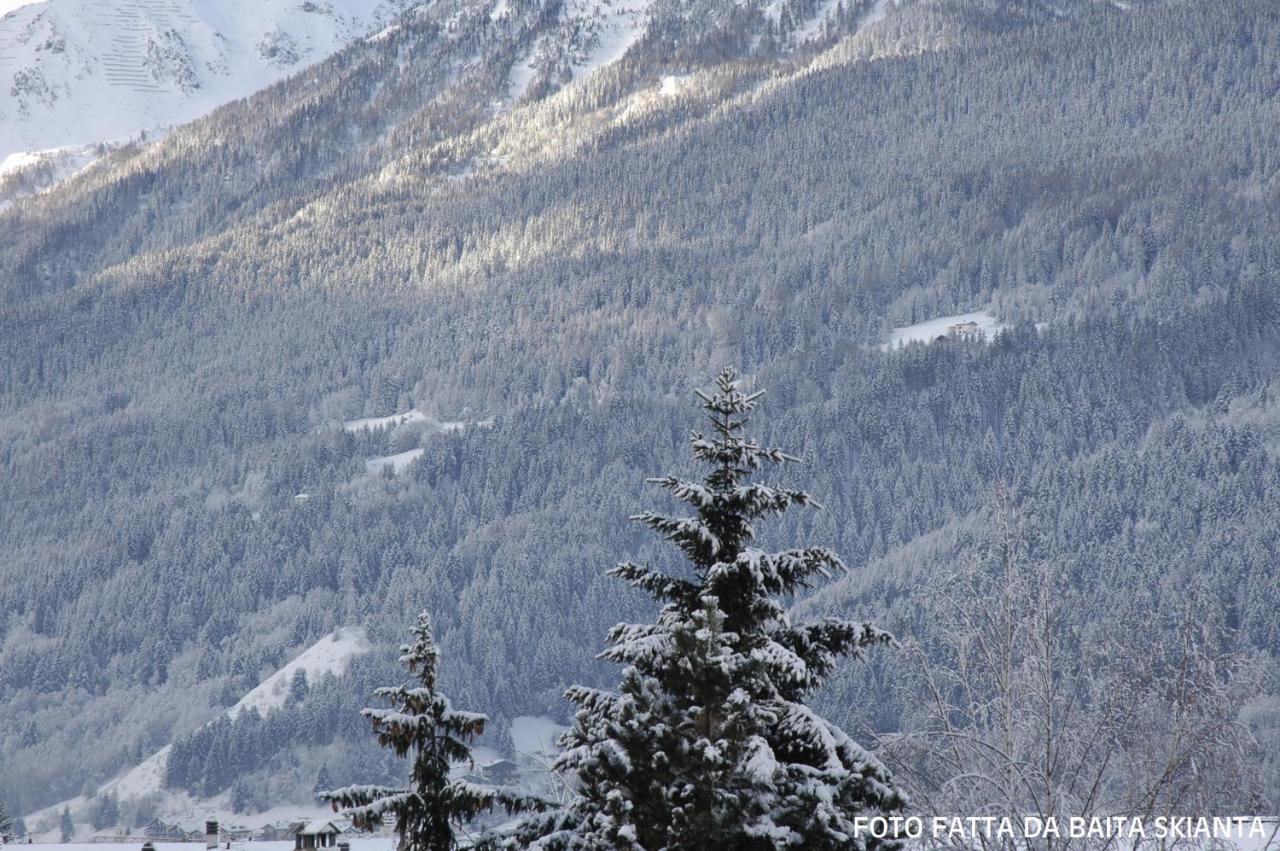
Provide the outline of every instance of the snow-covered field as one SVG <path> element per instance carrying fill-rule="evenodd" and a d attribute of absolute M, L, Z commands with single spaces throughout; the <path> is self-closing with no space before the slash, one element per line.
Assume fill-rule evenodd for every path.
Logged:
<path fill-rule="evenodd" d="M 394 428 L 404 425 L 422 422 L 427 430 L 433 430 L 440 433 L 450 433 L 460 431 L 467 427 L 468 422 L 461 420 L 438 420 L 418 410 L 414 409 L 404 412 L 384 416 L 361 418 L 343 422 L 343 430 L 354 433 L 367 429 L 372 430 L 387 428 Z M 482 427 L 492 426 L 493 420 L 483 420 L 471 424 Z"/>
<path fill-rule="evenodd" d="M 968 313 L 939 317 L 915 324 L 894 328 L 891 333 L 889 342 L 881 346 L 882 350 L 888 351 L 914 342 L 931 343 L 941 336 L 946 336 L 949 326 L 971 322 L 976 324 L 980 333 L 989 341 L 1007 327 L 996 319 L 989 311 L 981 310 Z"/>
<path fill-rule="evenodd" d="M 477 421 L 455 420 L 439 420 L 415 409 L 390 415 L 355 419 L 344 422 L 342 427 L 346 432 L 356 433 L 366 430 L 397 429 L 407 426 L 413 426 L 427 433 L 444 434 L 460 432 L 469 427 L 489 428 L 495 421 L 491 419 Z M 369 474 L 378 474 L 388 466 L 397 474 L 403 471 L 425 451 L 419 447 L 393 454 L 365 459 L 365 471 Z"/>
<path fill-rule="evenodd" d="M 596 39 L 594 45 L 589 48 L 573 68 L 574 77 L 579 78 L 600 67 L 611 64 L 621 58 L 642 33 L 652 0 L 618 0 L 603 3 L 592 0 L 572 0 L 567 5 L 567 17 L 581 17 L 588 25 L 596 28 Z"/>
<path fill-rule="evenodd" d="M 519 716 L 512 719 L 511 726 L 511 737 L 513 745 L 520 756 L 536 759 L 544 760 L 560 752 L 556 744 L 560 735 L 568 729 L 547 716 Z"/>
<path fill-rule="evenodd" d="M 371 458 L 365 461 L 365 468 L 367 473 L 375 474 L 379 473 L 386 467 L 390 466 L 394 472 L 398 474 L 406 469 L 410 464 L 424 453 L 424 448 L 416 448 L 391 455 Z"/>
<path fill-rule="evenodd" d="M 373 430 L 398 426 L 402 424 L 427 420 L 426 415 L 415 409 L 406 412 L 377 417 L 368 417 L 343 422 L 343 430 L 350 432 L 357 432 L 368 429 Z"/>

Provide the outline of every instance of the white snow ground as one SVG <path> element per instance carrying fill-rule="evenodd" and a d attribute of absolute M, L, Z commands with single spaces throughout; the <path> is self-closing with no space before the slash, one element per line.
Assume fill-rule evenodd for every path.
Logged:
<path fill-rule="evenodd" d="M 439 420 L 415 410 L 379 417 L 370 417 L 343 422 L 344 430 L 354 433 L 369 429 L 396 428 L 420 422 L 424 431 L 437 434 L 457 433 L 469 427 L 489 428 L 494 424 L 493 418 L 477 421 L 459 420 L 453 421 Z M 422 447 L 393 454 L 365 459 L 365 471 L 369 474 L 378 474 L 389 465 L 397 475 L 404 470 L 425 451 Z"/>
<path fill-rule="evenodd" d="M 824 0 L 814 17 L 808 20 L 796 30 L 794 35 L 796 43 L 801 44 L 808 42 L 821 35 L 822 28 L 826 21 L 833 17 L 839 5 L 840 0 Z"/>
<path fill-rule="evenodd" d="M 989 341 L 1008 326 L 999 322 L 987 309 L 968 313 L 939 317 L 911 325 L 894 328 L 891 333 L 889 342 L 881 346 L 881 350 L 886 351 L 898 348 L 914 342 L 931 343 L 941 336 L 945 336 L 950 325 L 971 322 L 976 323 L 980 332 Z"/>
<path fill-rule="evenodd" d="M 0 17 L 1 17 L 24 6 L 32 5 L 37 2 L 41 2 L 41 0 L 0 0 Z"/>
<path fill-rule="evenodd" d="M 860 26 L 865 26 L 877 22 L 887 16 L 890 0 L 876 0 L 871 8 L 860 22 Z"/>
<path fill-rule="evenodd" d="M 566 17 L 583 19 L 596 35 L 595 44 L 585 51 L 573 67 L 574 78 L 579 78 L 602 66 L 608 65 L 620 59 L 643 32 L 652 0 L 613 0 L 609 2 L 598 2 L 594 0 L 571 0 L 566 5 Z"/>
<path fill-rule="evenodd" d="M 380 473 L 385 467 L 390 466 L 396 474 L 403 472 L 410 464 L 424 453 L 424 448 L 416 448 L 396 454 L 372 458 L 365 461 L 365 468 L 367 473 L 376 474 Z"/>
<path fill-rule="evenodd" d="M 581 79 L 597 69 L 611 64 L 621 58 L 644 32 L 653 0 L 566 0 L 560 11 L 558 33 L 549 34 L 530 46 L 527 52 L 513 64 L 509 72 L 507 98 L 514 102 L 524 95 L 535 75 L 535 66 L 548 60 L 546 53 L 563 49 L 574 79 Z M 506 2 L 502 0 L 490 14 L 495 21 L 506 14 Z"/>
<path fill-rule="evenodd" d="M 357 432 L 367 429 L 373 430 L 401 425 L 401 424 L 426 420 L 426 415 L 416 409 L 405 412 L 379 417 L 369 417 L 344 422 L 343 429 L 349 432 Z"/>
<path fill-rule="evenodd" d="M 411 423 L 422 422 L 426 424 L 428 430 L 433 430 L 440 433 L 451 433 L 461 431 L 467 427 L 469 423 L 465 420 L 450 421 L 437 419 L 416 409 L 385 416 L 363 418 L 343 422 L 343 430 L 355 433 L 366 429 L 373 430 L 384 428 L 392 428 Z M 474 422 L 470 424 L 481 427 L 492 426 L 493 419 Z"/>
<path fill-rule="evenodd" d="M 511 726 L 511 740 L 519 758 L 540 760 L 545 762 L 559 753 L 559 748 L 556 743 L 560 735 L 568 729 L 547 716 L 519 716 L 512 719 Z"/>

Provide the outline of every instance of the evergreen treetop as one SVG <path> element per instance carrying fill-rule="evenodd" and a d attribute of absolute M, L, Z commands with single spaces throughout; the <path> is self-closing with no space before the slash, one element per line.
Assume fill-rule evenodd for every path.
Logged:
<path fill-rule="evenodd" d="M 454 710 L 448 698 L 439 691 L 436 683 L 439 653 L 431 634 L 430 617 L 423 611 L 411 631 L 415 641 L 401 647 L 401 659 L 416 681 L 377 689 L 375 694 L 391 704 L 388 709 L 365 709 L 380 743 L 400 757 L 413 756 L 409 787 L 401 788 L 358 784 L 318 795 L 349 816 L 358 827 L 371 828 L 394 816 L 400 851 L 450 851 L 458 846 L 454 828 L 499 805 L 515 812 L 538 803 L 511 792 L 451 778 L 451 769 L 457 764 L 471 764 L 470 743 L 483 733 L 487 720 L 483 714 Z"/>
<path fill-rule="evenodd" d="M 681 517 L 645 511 L 633 517 L 675 543 L 692 565 L 681 576 L 627 561 L 610 572 L 665 603 L 656 623 L 616 625 L 601 656 L 625 666 L 617 692 L 573 686 L 565 695 L 580 707 L 556 767 L 577 777 L 580 795 L 557 812 L 530 817 L 505 840 L 507 847 L 649 851 L 685 849 L 870 849 L 886 843 L 854 833 L 854 816 L 896 811 L 905 803 L 882 765 L 838 728 L 812 711 L 804 699 L 827 678 L 841 656 L 859 656 L 865 647 L 890 642 L 889 635 L 867 624 L 831 619 L 793 626 L 779 598 L 795 593 L 815 578 L 847 569 L 834 552 L 813 546 L 771 553 L 755 548 L 753 522 L 796 505 L 820 507 L 804 492 L 749 481 L 763 466 L 797 460 L 742 433 L 761 393 L 744 393 L 733 370 L 723 371 L 713 394 L 698 393 L 713 425 L 712 435 L 692 434 L 693 456 L 710 468 L 700 483 L 669 476 L 651 480 L 694 509 Z"/>

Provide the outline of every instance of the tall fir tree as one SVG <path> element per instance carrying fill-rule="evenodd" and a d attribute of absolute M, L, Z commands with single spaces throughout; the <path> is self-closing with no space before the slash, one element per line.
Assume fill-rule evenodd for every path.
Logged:
<path fill-rule="evenodd" d="M 415 641 L 401 647 L 401 659 L 416 682 L 376 690 L 375 694 L 390 703 L 390 709 L 364 709 L 362 714 L 369 718 L 380 743 L 400 757 L 412 756 L 410 786 L 403 788 L 361 784 L 319 794 L 351 818 L 359 828 L 373 828 L 392 815 L 399 838 L 399 851 L 450 851 L 458 846 L 455 829 L 498 805 L 513 813 L 539 804 L 536 800 L 508 791 L 451 778 L 452 766 L 471 763 L 470 743 L 484 732 L 487 716 L 453 709 L 448 698 L 437 689 L 438 649 L 432 637 L 429 615 L 423 611 L 411 631 Z"/>
<path fill-rule="evenodd" d="M 291 678 L 286 700 L 287 705 L 292 706 L 296 706 L 302 703 L 306 698 L 310 691 L 310 686 L 306 672 L 303 668 L 296 670 Z"/>
<path fill-rule="evenodd" d="M 75 828 L 69 808 L 65 806 L 60 818 L 60 841 L 63 843 L 68 843 L 74 838 Z"/>
<path fill-rule="evenodd" d="M 5 836 L 14 832 L 14 825 L 3 800 L 0 800 L 0 842 L 2 842 Z"/>
<path fill-rule="evenodd" d="M 691 565 L 678 575 L 627 562 L 610 571 L 665 604 L 655 624 L 619 624 L 609 634 L 610 646 L 601 656 L 625 666 L 617 692 L 574 686 L 565 695 L 579 707 L 556 768 L 577 777 L 580 794 L 561 809 L 529 817 L 494 845 L 535 849 L 626 849 L 630 851 L 821 849 L 872 849 L 892 844 L 857 834 L 855 816 L 894 813 L 905 804 L 886 770 L 873 756 L 806 705 L 806 698 L 825 681 L 841 657 L 861 655 L 864 648 L 892 641 L 889 635 L 867 624 L 831 619 L 793 626 L 781 601 L 812 581 L 846 569 L 835 553 L 816 546 L 769 554 L 754 547 L 753 522 L 795 506 L 819 507 L 806 493 L 749 481 L 765 465 L 797 460 L 781 450 L 762 446 L 742 433 L 761 393 L 743 393 L 732 369 L 720 374 L 714 394 L 698 393 L 715 431 L 691 436 L 693 456 L 711 469 L 700 483 L 671 476 L 650 480 L 693 508 L 691 515 L 674 517 L 647 511 L 633 517 L 676 544 Z"/>

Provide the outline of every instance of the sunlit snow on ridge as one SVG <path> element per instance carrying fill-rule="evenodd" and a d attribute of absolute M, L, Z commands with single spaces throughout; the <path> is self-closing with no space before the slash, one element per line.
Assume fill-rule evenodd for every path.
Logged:
<path fill-rule="evenodd" d="M 0 149 L 0 160 L 12 153 L 133 139 L 141 132 L 170 127 L 194 119 L 231 100 L 251 94 L 335 52 L 360 35 L 385 26 L 410 0 L 333 0 L 322 5 L 281 0 L 42 0 L 36 3 L 0 0 L 0 59 Z"/>

